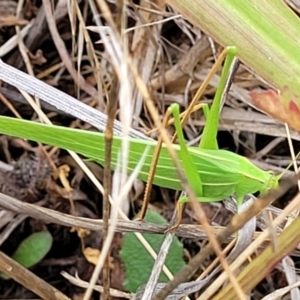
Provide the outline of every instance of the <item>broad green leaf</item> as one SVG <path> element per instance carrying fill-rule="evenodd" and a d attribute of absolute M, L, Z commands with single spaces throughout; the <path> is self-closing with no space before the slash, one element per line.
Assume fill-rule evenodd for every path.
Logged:
<path fill-rule="evenodd" d="M 123 244 L 120 254 L 125 266 L 125 278 L 123 285 L 126 290 L 130 292 L 136 292 L 138 287 L 146 283 L 151 273 L 154 262 L 155 261 L 133 233 L 125 233 Z M 165 264 L 173 274 L 179 271 L 185 264 L 183 257 L 183 248 L 176 236 L 174 238 Z M 142 234 L 143 236 L 155 251 L 158 252 L 165 236 L 156 234 Z M 152 223 L 159 224 L 165 224 L 167 223 L 165 219 L 157 213 L 153 211 L 148 211 L 145 220 Z M 160 282 L 167 282 L 168 278 L 162 273 L 160 277 Z"/>

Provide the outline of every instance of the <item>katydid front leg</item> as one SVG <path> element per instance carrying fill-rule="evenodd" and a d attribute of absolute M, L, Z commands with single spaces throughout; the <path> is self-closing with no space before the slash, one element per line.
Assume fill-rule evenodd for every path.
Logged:
<path fill-rule="evenodd" d="M 220 115 L 222 97 L 225 89 L 226 83 L 235 55 L 237 51 L 236 47 L 227 47 L 222 53 L 216 65 L 219 66 L 227 54 L 219 83 L 210 111 L 206 105 L 204 109 L 206 121 L 206 125 L 203 131 L 202 139 L 201 139 L 199 147 L 205 149 L 218 150 L 217 136 L 219 121 L 219 113 Z M 179 108 L 179 104 L 172 104 L 168 110 L 174 115 L 174 122 L 181 150 L 181 156 L 183 164 L 183 168 L 186 176 L 199 201 L 208 202 L 217 200 L 215 199 L 210 199 L 208 195 L 203 195 L 202 181 L 192 160 L 186 146 L 182 130 L 182 126 L 187 118 L 187 114 L 183 119 L 182 124 L 180 123 Z M 181 221 L 182 217 L 183 202 L 187 202 L 187 197 L 183 197 L 178 200 L 176 207 L 177 211 L 177 222 L 170 230 L 178 227 Z M 195 97 L 186 112 L 192 111 L 195 104 Z M 240 198 L 238 202 L 241 202 Z"/>
<path fill-rule="evenodd" d="M 171 105 L 168 109 L 168 114 L 172 113 L 174 118 L 174 123 L 180 147 L 180 157 L 182 161 L 182 167 L 189 184 L 197 197 L 201 197 L 203 193 L 202 183 L 201 178 L 187 148 L 184 137 L 180 121 L 179 105 L 175 103 Z M 168 231 L 175 229 L 179 226 L 182 218 L 183 203 L 187 201 L 187 197 L 183 197 L 178 200 L 176 207 L 177 213 L 177 221 L 174 226 L 170 227 Z"/>
<path fill-rule="evenodd" d="M 200 148 L 207 149 L 217 150 L 219 149 L 217 141 L 217 136 L 219 121 L 219 117 L 221 109 L 222 103 L 222 97 L 225 89 L 226 83 L 230 70 L 232 64 L 237 51 L 236 47 L 231 46 L 224 49 L 225 53 L 227 54 L 224 65 L 221 75 L 219 84 L 217 89 L 210 109 L 206 118 L 206 124 L 204 128 L 201 140 L 199 146 Z M 220 57 L 222 58 L 222 54 Z"/>

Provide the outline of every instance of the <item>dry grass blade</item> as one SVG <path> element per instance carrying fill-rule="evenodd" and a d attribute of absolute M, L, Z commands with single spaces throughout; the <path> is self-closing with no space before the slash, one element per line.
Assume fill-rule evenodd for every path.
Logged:
<path fill-rule="evenodd" d="M 6 274 L 9 274 L 9 276 L 38 295 L 43 299 L 67 300 L 71 299 L 59 291 L 43 280 L 25 268 L 21 266 L 13 260 L 8 257 L 4 253 L 0 252 L 0 270 Z"/>
<path fill-rule="evenodd" d="M 291 258 L 288 256 L 287 256 L 278 264 L 284 269 L 282 270 L 286 273 L 287 283 L 288 281 L 288 286 L 293 286 L 298 280 L 296 272 L 295 265 Z M 291 290 L 291 298 L 292 300 L 296 300 L 300 298 L 300 290 L 297 288 L 295 288 Z"/>
<path fill-rule="evenodd" d="M 295 282 L 295 283 L 284 288 L 278 289 L 272 293 L 262 298 L 262 300 L 273 300 L 282 299 L 282 297 L 292 290 L 300 286 L 300 281 Z"/>
<path fill-rule="evenodd" d="M 73 284 L 79 287 L 86 288 L 88 287 L 89 283 L 82 280 L 77 277 L 74 277 L 64 271 L 60 274 Z M 130 299 L 133 295 L 119 291 L 114 289 L 110 289 L 110 295 L 114 297 L 118 297 L 128 299 Z M 100 291 L 98 292 L 103 293 L 103 287 L 97 285 L 93 287 L 95 291 Z"/>
<path fill-rule="evenodd" d="M 271 268 L 272 268 L 294 249 L 300 242 L 299 225 L 300 227 L 300 218 L 297 218 L 278 238 L 278 245 L 275 251 L 271 245 L 260 255 L 246 267 L 237 277 L 241 285 L 246 292 L 250 292 L 269 272 Z M 213 298 L 218 300 L 223 299 L 234 299 L 232 286 L 230 284 L 224 289 L 216 296 Z M 252 280 L 249 280 L 249 274 L 256 274 L 252 278 Z"/>
<path fill-rule="evenodd" d="M 257 250 L 260 245 L 265 241 L 269 234 L 269 231 L 266 230 L 260 234 L 256 240 L 232 263 L 231 267 L 233 271 L 237 270 L 245 261 L 247 257 L 249 257 L 253 252 Z M 282 223 L 285 217 L 289 214 L 297 207 L 299 207 L 299 202 L 300 200 L 299 193 L 293 200 L 273 222 L 271 226 L 277 226 Z M 223 273 L 214 281 L 214 285 L 209 287 L 198 299 L 199 300 L 205 299 L 208 297 L 210 297 L 218 291 L 218 290 L 227 279 L 225 273 Z M 294 181 L 295 186 L 299 177 L 300 176 L 295 175 L 292 180 Z M 251 277 L 255 273 L 255 269 L 256 268 L 252 269 Z M 276 256 L 278 252 L 274 252 L 272 247 L 272 253 Z M 274 259 L 271 255 L 270 260 Z M 258 273 L 258 277 L 262 276 Z M 267 267 L 265 271 L 269 270 Z"/>
<path fill-rule="evenodd" d="M 10 211 L 13 211 L 19 214 L 23 214 L 39 220 L 70 227 L 78 227 L 94 231 L 102 230 L 103 226 L 103 221 L 73 216 L 71 215 L 65 214 L 36 205 L 26 203 L 6 195 L 0 193 L 0 207 Z M 168 227 L 168 225 L 161 225 L 125 220 L 118 220 L 117 229 L 118 232 L 132 232 L 149 233 L 164 234 Z M 201 225 L 194 225 L 182 224 L 176 231 L 176 236 L 191 239 L 202 239 L 207 240 L 207 236 Z M 213 226 L 213 231 L 215 235 L 221 233 L 224 227 Z M 234 238 L 234 234 L 225 241 L 230 243 Z M 260 233 L 256 232 L 254 238 L 256 239 Z M 293 255 L 297 255 L 296 251 Z"/>
<path fill-rule="evenodd" d="M 162 244 L 156 260 L 147 283 L 142 289 L 139 289 L 139 294 L 143 294 L 140 296 L 135 296 L 135 299 L 139 299 L 143 300 L 152 299 L 153 295 L 155 294 L 157 283 L 158 282 L 161 271 L 164 264 L 170 248 L 171 244 L 173 240 L 174 233 L 167 233 L 165 238 Z M 171 280 L 174 277 L 172 276 Z M 183 295 L 181 297 L 186 295 L 181 294 Z"/>
<path fill-rule="evenodd" d="M 125 61 L 121 55 L 118 66 L 114 66 L 115 68 L 112 77 L 111 89 L 109 94 L 107 108 L 107 114 L 108 118 L 105 132 L 105 154 L 104 177 L 104 190 L 102 210 L 104 223 L 103 234 L 104 245 L 109 239 L 109 233 L 111 236 L 111 242 L 114 232 L 109 229 L 109 225 L 110 209 L 109 200 L 112 190 L 111 162 L 112 142 L 113 139 L 114 123 L 118 100 L 118 98 L 122 99 L 128 97 L 131 93 L 129 85 L 127 81 L 128 76 Z M 110 252 L 108 249 L 107 253 L 102 251 L 106 257 L 103 267 L 103 286 L 104 290 L 102 295 L 103 299 L 110 299 Z M 117 31 L 120 35 L 123 29 L 123 16 L 124 2 L 120 0 L 117 5 L 117 10 L 115 18 Z M 111 39 L 114 52 L 118 53 L 120 48 L 125 48 L 124 46 L 113 42 L 119 40 L 115 37 Z M 128 145 L 124 146 L 125 142 L 123 145 L 123 156 L 128 157 Z M 124 127 L 123 132 L 127 132 L 129 129 L 129 122 L 123 122 Z M 122 84 L 119 95 L 118 92 L 118 87 L 120 81 Z M 117 224 L 117 214 L 115 214 L 113 218 Z M 103 39 L 105 43 L 105 35 L 102 34 Z M 108 49 L 110 45 L 104 43 Z M 124 171 L 123 177 L 127 174 Z M 95 273 L 95 277 L 100 275 Z M 127 94 L 123 92 L 127 90 Z"/>
<path fill-rule="evenodd" d="M 160 38 L 161 38 L 161 31 L 165 6 L 164 1 L 148 1 L 142 0 L 139 4 L 139 8 L 133 6 L 135 12 L 133 17 L 137 18 L 135 28 L 131 28 L 134 32 L 130 49 L 132 59 L 132 63 L 136 68 L 143 82 L 148 83 L 150 80 L 153 70 L 156 66 L 157 52 L 162 51 Z M 143 107 L 143 96 L 140 90 L 134 83 L 135 79 L 131 77 L 132 86 L 134 87 L 132 95 L 133 95 L 134 106 L 133 117 L 134 117 L 132 126 L 136 126 Z M 151 9 L 153 11 L 147 11 Z"/>
<path fill-rule="evenodd" d="M 94 126 L 103 132 L 106 125 L 107 119 L 107 115 L 77 100 L 71 96 L 37 79 L 6 64 L 2 61 L 0 61 L 0 79 L 8 83 L 17 88 L 37 97 L 62 111 Z M 150 139 L 138 131 L 130 128 L 130 136 L 139 138 Z M 119 121 L 115 121 L 114 126 L 114 133 L 118 135 L 122 134 L 122 125 Z"/>
<path fill-rule="evenodd" d="M 59 53 L 60 57 L 73 79 L 78 85 L 82 89 L 94 98 L 97 99 L 99 95 L 96 89 L 88 83 L 84 79 L 81 74 L 78 74 L 72 65 L 72 62 L 69 56 L 68 52 L 62 39 L 57 29 L 54 16 L 52 10 L 51 2 L 47 0 L 43 0 L 45 15 L 48 25 L 50 31 L 57 50 Z"/>

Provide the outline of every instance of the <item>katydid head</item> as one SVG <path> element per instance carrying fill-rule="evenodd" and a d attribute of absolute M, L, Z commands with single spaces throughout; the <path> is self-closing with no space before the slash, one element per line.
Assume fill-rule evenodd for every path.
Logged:
<path fill-rule="evenodd" d="M 278 183 L 282 175 L 283 174 L 275 175 L 273 171 L 269 171 L 269 177 L 267 181 L 265 183 L 261 191 L 262 195 L 263 194 L 267 193 L 270 189 L 273 189 L 277 187 L 278 185 Z"/>
<path fill-rule="evenodd" d="M 273 189 L 277 187 L 282 175 L 281 174 L 277 175 L 274 174 L 274 172 L 270 172 L 271 176 L 270 178 L 269 187 L 267 188 L 272 189 Z"/>

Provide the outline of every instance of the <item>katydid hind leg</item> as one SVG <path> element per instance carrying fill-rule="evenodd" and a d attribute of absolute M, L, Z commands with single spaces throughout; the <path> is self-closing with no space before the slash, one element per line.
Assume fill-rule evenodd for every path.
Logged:
<path fill-rule="evenodd" d="M 186 110 L 182 119 L 181 124 L 183 126 L 185 125 L 188 118 L 193 111 L 197 103 L 203 94 L 210 81 L 211 81 L 214 75 L 221 65 L 224 59 L 228 53 L 232 53 L 233 55 L 237 52 L 235 47 L 228 47 L 224 49 L 219 57 L 209 72 L 194 96 L 189 106 Z"/>
<path fill-rule="evenodd" d="M 158 161 L 160 153 L 162 147 L 162 143 L 163 141 L 161 136 L 160 136 L 154 151 L 147 180 L 146 186 L 144 194 L 143 203 L 140 213 L 136 219 L 138 221 L 142 221 L 145 217 L 147 210 L 148 206 L 154 178 Z M 163 127 L 166 128 L 167 126 L 170 115 L 170 111 L 167 111 L 164 118 L 163 123 Z"/>

